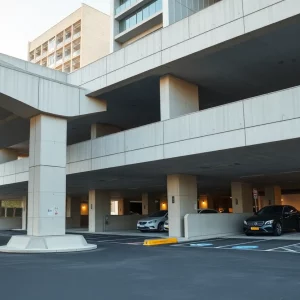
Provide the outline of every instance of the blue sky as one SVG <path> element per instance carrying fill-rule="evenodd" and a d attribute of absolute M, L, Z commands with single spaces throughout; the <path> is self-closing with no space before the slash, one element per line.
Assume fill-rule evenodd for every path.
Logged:
<path fill-rule="evenodd" d="M 82 1 L 83 2 L 105 13 L 109 14 L 110 10 L 110 0 L 0 0 L 0 21 L 1 19 L 0 34 L 1 39 L 0 46 L 0 53 L 3 53 L 23 59 L 27 60 L 27 53 L 28 41 L 32 40 L 64 18 L 81 6 Z"/>

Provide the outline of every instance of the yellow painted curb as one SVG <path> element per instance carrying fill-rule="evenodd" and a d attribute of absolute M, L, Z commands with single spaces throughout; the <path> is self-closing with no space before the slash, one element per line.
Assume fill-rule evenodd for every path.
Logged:
<path fill-rule="evenodd" d="M 167 238 L 163 239 L 163 238 L 161 239 L 153 239 L 145 240 L 143 245 L 146 246 L 153 246 L 167 244 L 173 244 L 178 243 L 178 242 L 177 238 Z"/>

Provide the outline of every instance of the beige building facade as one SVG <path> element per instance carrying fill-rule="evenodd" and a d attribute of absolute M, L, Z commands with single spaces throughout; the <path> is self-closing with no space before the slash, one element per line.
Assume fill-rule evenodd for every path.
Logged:
<path fill-rule="evenodd" d="M 82 6 L 70 15 L 35 39 L 28 44 L 28 60 L 33 63 L 68 73 L 75 71 L 104 56 L 109 53 L 110 33 L 110 16 L 109 16 L 83 3 Z"/>

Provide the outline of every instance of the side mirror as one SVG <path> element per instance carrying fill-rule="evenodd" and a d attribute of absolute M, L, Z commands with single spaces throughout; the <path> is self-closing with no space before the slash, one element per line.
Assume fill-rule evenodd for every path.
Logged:
<path fill-rule="evenodd" d="M 290 212 L 284 212 L 284 216 L 286 216 L 287 217 L 292 215 L 292 213 Z"/>

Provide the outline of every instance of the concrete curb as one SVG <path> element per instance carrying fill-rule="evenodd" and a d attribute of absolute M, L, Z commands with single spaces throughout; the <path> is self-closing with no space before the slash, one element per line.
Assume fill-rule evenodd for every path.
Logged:
<path fill-rule="evenodd" d="M 178 243 L 178 242 L 177 238 L 166 238 L 164 239 L 153 239 L 145 240 L 143 245 L 146 246 L 152 246 L 168 244 L 174 244 Z"/>

